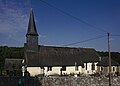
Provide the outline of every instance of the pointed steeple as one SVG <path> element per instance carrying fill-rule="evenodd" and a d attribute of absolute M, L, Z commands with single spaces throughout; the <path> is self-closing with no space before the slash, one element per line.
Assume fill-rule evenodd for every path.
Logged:
<path fill-rule="evenodd" d="M 26 36 L 29 35 L 39 36 L 38 35 L 36 28 L 34 17 L 33 11 L 31 7 L 29 19 L 28 30 Z"/>

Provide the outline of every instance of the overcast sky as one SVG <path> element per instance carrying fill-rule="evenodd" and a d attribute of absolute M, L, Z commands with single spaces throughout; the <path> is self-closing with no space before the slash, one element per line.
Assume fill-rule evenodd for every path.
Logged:
<path fill-rule="evenodd" d="M 111 36 L 111 41 L 110 39 L 111 45 L 111 51 L 116 51 L 120 52 L 120 36 L 113 36 L 116 35 L 120 35 L 120 0 L 42 0 L 48 3 L 50 4 L 48 5 L 46 3 L 41 2 L 41 0 L 32 0 L 32 6 L 34 13 L 36 24 L 37 30 L 39 34 L 39 44 L 42 45 L 48 45 L 61 46 L 66 45 L 71 43 L 80 42 L 80 43 L 73 45 L 68 45 L 71 47 L 81 47 L 94 48 L 99 51 L 107 51 L 107 32 L 110 32 Z M 31 5 L 31 1 L 29 0 L 0 0 L 0 45 L 15 46 L 15 47 L 20 46 L 24 46 L 25 40 L 26 30 L 27 32 L 29 13 Z M 67 15 L 54 8 L 50 6 L 49 5 L 52 5 L 57 8 L 65 12 L 66 13 L 71 14 Z M 71 15 L 75 17 L 74 18 L 70 16 Z M 105 36 L 101 38 L 98 38 L 102 36 Z M 94 39 L 95 37 L 95 40 L 91 40 Z"/>

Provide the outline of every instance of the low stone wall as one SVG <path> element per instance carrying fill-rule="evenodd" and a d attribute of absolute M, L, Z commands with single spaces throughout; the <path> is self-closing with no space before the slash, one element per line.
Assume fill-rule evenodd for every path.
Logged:
<path fill-rule="evenodd" d="M 22 77 L 0 77 L 0 86 L 109 86 L 109 78 L 104 76 L 97 77 L 89 76 L 81 76 L 77 77 L 71 76 L 48 76 L 50 77 L 46 76 L 48 77 L 37 77 L 39 78 L 31 77 L 24 78 Z M 112 77 L 112 85 L 110 86 L 120 86 L 120 76 L 118 77 Z M 23 84 L 21 85 L 19 85 L 19 81 L 22 80 L 23 80 Z"/>
<path fill-rule="evenodd" d="M 38 78 L 32 77 L 12 77 L 14 76 L 10 77 L 4 76 L 0 76 L 0 86 L 41 86 L 41 84 L 38 80 Z"/>
<path fill-rule="evenodd" d="M 67 76 L 63 77 L 57 76 L 51 76 L 47 77 L 44 77 L 39 79 L 42 84 L 42 86 L 109 86 L 109 78 L 107 77 L 102 76 L 98 77 L 88 76 L 79 76 L 81 77 Z M 120 86 L 120 77 L 112 77 L 112 85 L 110 86 Z"/>

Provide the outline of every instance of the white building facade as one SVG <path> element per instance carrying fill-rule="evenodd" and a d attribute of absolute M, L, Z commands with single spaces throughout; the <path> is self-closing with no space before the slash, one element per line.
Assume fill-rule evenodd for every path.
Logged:
<path fill-rule="evenodd" d="M 60 67 L 43 67 L 45 68 L 37 67 L 27 67 L 27 72 L 28 70 L 31 75 L 31 76 L 40 75 L 38 74 L 51 75 L 72 75 L 79 74 L 77 75 L 84 74 L 95 74 L 97 71 L 97 61 L 95 64 L 94 62 L 95 66 L 93 66 L 93 63 L 84 63 L 84 66 L 67 66 L 63 68 L 65 69 L 61 71 L 61 70 L 63 67 L 58 66 Z"/>

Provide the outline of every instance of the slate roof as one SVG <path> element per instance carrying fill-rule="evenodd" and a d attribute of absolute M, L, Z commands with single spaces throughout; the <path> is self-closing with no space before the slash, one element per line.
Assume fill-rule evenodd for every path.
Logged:
<path fill-rule="evenodd" d="M 109 66 L 109 58 L 107 57 L 103 57 L 103 59 L 96 65 L 98 66 L 102 66 L 106 67 Z M 120 64 L 117 62 L 111 59 L 111 66 L 119 66 Z"/>
<path fill-rule="evenodd" d="M 94 49 L 86 48 L 74 48 L 64 47 L 48 46 L 39 46 L 39 50 L 38 52 L 34 52 L 26 49 L 28 49 L 28 48 L 25 43 L 25 54 L 27 66 L 37 67 L 46 66 L 74 66 L 76 62 L 76 65 L 83 65 L 83 63 L 92 62 L 98 62 L 99 60 L 99 56 L 95 50 Z M 29 21 L 28 30 L 26 36 L 32 35 L 33 36 L 38 36 L 38 35 L 35 24 L 34 17 L 32 9 L 31 9 Z M 34 45 L 34 41 L 31 41 L 31 45 L 33 43 Z"/>
<path fill-rule="evenodd" d="M 92 62 L 98 62 L 99 60 L 99 56 L 95 50 L 96 49 L 88 48 L 74 48 L 64 47 L 48 46 L 39 46 L 39 51 L 38 53 L 34 52 L 27 52 L 27 65 L 30 66 L 74 66 L 76 62 L 77 65 L 81 65 L 82 67 L 83 63 Z"/>
<path fill-rule="evenodd" d="M 31 7 L 30 15 L 29 19 L 28 30 L 26 35 L 34 35 L 38 36 L 38 34 L 36 28 L 34 17 L 34 16 L 32 8 Z"/>
<path fill-rule="evenodd" d="M 6 58 L 5 61 L 5 69 L 8 70 L 12 71 L 14 69 L 20 69 L 22 67 L 22 63 L 23 59 L 10 59 Z"/>

